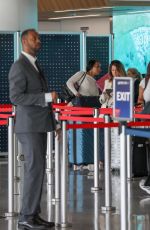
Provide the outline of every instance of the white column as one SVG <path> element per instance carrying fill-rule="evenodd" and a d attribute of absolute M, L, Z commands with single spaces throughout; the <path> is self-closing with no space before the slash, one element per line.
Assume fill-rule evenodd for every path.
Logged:
<path fill-rule="evenodd" d="M 38 25 L 37 0 L 4 0 L 0 0 L 0 31 L 21 31 L 28 28 L 33 28 L 37 29 Z"/>

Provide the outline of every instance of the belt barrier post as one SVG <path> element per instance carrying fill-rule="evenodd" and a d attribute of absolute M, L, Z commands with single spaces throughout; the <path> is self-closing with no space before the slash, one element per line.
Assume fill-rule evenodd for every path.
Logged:
<path fill-rule="evenodd" d="M 54 218 L 54 208 L 52 202 L 47 202 L 47 211 L 48 221 L 51 222 Z M 48 186 L 53 187 L 51 185 Z M 51 200 L 51 197 L 50 198 Z M 48 199 L 49 199 L 49 198 L 48 197 Z"/>
<path fill-rule="evenodd" d="M 127 217 L 127 204 L 128 200 L 127 185 L 127 163 L 126 146 L 127 142 L 126 139 L 125 128 L 126 128 L 124 124 L 123 123 L 121 127 L 120 142 L 120 147 L 121 153 L 120 151 L 121 156 L 120 175 L 121 193 L 121 226 L 121 230 L 128 230 Z"/>
<path fill-rule="evenodd" d="M 55 138 L 55 198 L 54 200 L 55 202 L 60 201 L 60 141 L 58 135 Z M 56 109 L 55 114 L 55 118 L 58 122 L 59 118 L 59 111 L 60 113 L 59 109 Z M 57 104 L 58 103 L 62 102 L 59 100 L 61 99 L 57 100 Z"/>
<path fill-rule="evenodd" d="M 60 202 L 56 202 L 55 207 L 55 226 L 58 227 L 59 227 L 60 223 Z"/>
<path fill-rule="evenodd" d="M 112 229 L 111 222 L 111 213 L 110 212 L 106 212 L 105 215 L 105 229 L 107 230 L 111 230 Z"/>
<path fill-rule="evenodd" d="M 132 178 L 132 150 L 131 152 L 132 148 L 132 137 L 129 135 L 127 135 L 127 176 L 128 180 L 131 180 Z"/>
<path fill-rule="evenodd" d="M 24 176 L 24 154 L 22 153 L 22 149 L 21 144 L 18 140 L 17 142 L 18 148 L 18 154 L 17 158 L 18 164 L 18 171 L 17 169 L 18 173 L 18 177 L 20 178 L 19 182 L 23 181 L 24 179 L 23 174 Z M 18 187 L 19 195 L 22 195 L 23 193 L 21 184 L 20 182 Z"/>
<path fill-rule="evenodd" d="M 68 174 L 67 176 L 68 170 L 67 171 L 68 163 L 67 165 L 68 160 L 67 143 L 67 134 L 66 125 L 66 121 L 62 121 L 62 158 L 61 179 L 61 224 L 60 224 L 62 228 L 65 228 L 70 227 L 70 224 L 69 224 L 67 219 L 68 215 L 67 209 L 68 195 L 68 180 L 67 182 Z"/>
<path fill-rule="evenodd" d="M 18 148 L 17 141 L 15 133 L 13 137 L 14 139 L 14 194 L 17 195 L 18 195 L 17 186 L 17 160 Z"/>
<path fill-rule="evenodd" d="M 99 187 L 99 130 L 98 128 L 94 128 L 94 187 L 91 188 L 91 190 L 92 192 L 97 191 L 98 191 L 102 188 Z M 98 118 L 99 116 L 99 109 L 94 109 L 94 118 Z M 95 124 L 98 122 L 94 122 Z"/>
<path fill-rule="evenodd" d="M 7 218 L 8 224 L 8 230 L 11 230 L 16 229 L 16 224 L 13 218 Z"/>
<path fill-rule="evenodd" d="M 13 144 L 14 148 L 14 195 L 19 195 L 19 192 L 17 187 L 19 181 L 18 172 L 18 167 L 17 169 L 18 165 L 17 159 L 18 151 L 18 143 L 17 138 L 15 132 L 14 134 L 13 140 L 14 142 L 14 146 Z M 12 115 L 15 116 L 16 114 L 16 106 L 12 106 Z"/>
<path fill-rule="evenodd" d="M 99 192 L 98 191 L 94 193 L 94 230 L 99 230 Z"/>
<path fill-rule="evenodd" d="M 53 183 L 53 151 L 52 153 L 53 147 L 53 132 L 48 132 L 47 135 L 47 170 L 46 168 L 47 176 L 47 183 L 48 185 L 52 185 Z"/>
<path fill-rule="evenodd" d="M 14 136 L 14 195 L 19 195 L 18 182 L 20 181 L 20 177 L 18 175 L 18 162 L 17 158 L 18 154 L 18 141 L 15 133 Z"/>
<path fill-rule="evenodd" d="M 132 181 L 128 181 L 127 183 L 128 193 L 128 230 L 132 230 L 132 219 L 131 221 L 132 215 L 132 204 L 131 199 L 132 201 L 132 195 L 134 194 L 131 194 L 131 189 L 133 191 L 132 185 Z"/>
<path fill-rule="evenodd" d="M 116 208 L 114 207 L 112 207 L 112 196 L 111 179 L 111 129 L 109 128 L 104 128 L 104 135 L 105 151 L 105 168 L 104 166 L 105 174 L 105 207 L 102 207 L 102 211 L 104 212 L 109 211 L 115 211 Z M 110 118 L 109 115 L 105 115 L 105 123 L 109 123 L 110 122 Z"/>
<path fill-rule="evenodd" d="M 73 154 L 73 163 L 74 161 L 73 168 L 75 171 L 77 163 L 77 158 L 76 153 L 77 155 L 76 150 L 76 133 L 77 135 L 76 129 L 74 129 L 72 130 L 73 140 L 73 150 L 72 148 Z M 73 124 L 75 124 L 77 123 L 73 121 Z"/>
<path fill-rule="evenodd" d="M 12 217 L 16 215 L 15 211 L 14 210 L 14 138 L 14 119 L 13 117 L 9 117 L 8 120 L 8 213 L 4 214 L 8 217 Z"/>

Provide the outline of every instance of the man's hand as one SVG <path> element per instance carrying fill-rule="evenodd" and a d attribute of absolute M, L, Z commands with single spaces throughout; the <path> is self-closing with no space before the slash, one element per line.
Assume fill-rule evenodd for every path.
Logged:
<path fill-rule="evenodd" d="M 56 129 L 55 132 L 55 138 L 57 135 L 59 141 L 61 139 L 61 135 L 62 131 L 60 127 L 59 129 Z"/>
<path fill-rule="evenodd" d="M 52 93 L 51 91 L 52 101 L 52 102 L 56 103 L 57 101 L 58 96 L 57 92 L 53 91 Z"/>

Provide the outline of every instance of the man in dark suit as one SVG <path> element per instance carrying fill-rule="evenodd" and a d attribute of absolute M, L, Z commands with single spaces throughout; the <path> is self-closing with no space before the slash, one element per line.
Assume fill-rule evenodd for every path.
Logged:
<path fill-rule="evenodd" d="M 50 228 L 54 226 L 54 222 L 48 222 L 44 220 L 39 216 L 40 210 L 40 204 L 45 167 L 45 163 L 47 143 L 47 132 L 55 131 L 56 125 L 50 101 L 51 102 L 55 102 L 57 98 L 57 92 L 48 92 L 48 89 L 46 81 L 36 59 L 36 55 L 40 48 L 41 43 L 40 41 L 39 34 L 34 29 L 30 29 L 23 32 L 21 38 L 22 46 L 23 50 L 19 58 L 12 66 L 9 73 L 9 79 L 10 99 L 13 104 L 17 105 L 16 115 L 15 130 L 17 137 L 21 144 L 25 160 L 24 177 L 24 184 L 22 206 L 19 219 L 18 226 L 28 229 L 45 229 L 46 227 Z"/>

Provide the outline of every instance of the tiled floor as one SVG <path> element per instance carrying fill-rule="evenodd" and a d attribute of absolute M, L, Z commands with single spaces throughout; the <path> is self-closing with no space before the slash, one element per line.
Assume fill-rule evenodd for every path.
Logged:
<path fill-rule="evenodd" d="M 120 182 L 119 173 L 112 173 L 112 198 L 113 204 L 116 208 L 116 211 L 113 213 L 108 212 L 107 214 L 103 214 L 101 210 L 101 206 L 104 206 L 104 178 L 103 171 L 100 175 L 100 182 L 103 189 L 96 193 L 91 193 L 91 188 L 93 185 L 93 176 L 88 176 L 89 170 L 78 171 L 72 172 L 74 171 L 70 170 L 69 177 L 69 188 L 68 211 L 68 221 L 72 223 L 72 227 L 68 228 L 74 230 L 121 230 L 120 221 Z M 138 185 L 140 179 L 137 179 L 128 183 L 128 189 L 129 193 L 128 202 L 128 230 L 150 230 L 150 196 L 143 191 L 141 191 Z M 13 218 L 2 218 L 7 211 L 7 185 L 8 181 L 7 174 L 7 161 L 1 158 L 0 165 L 0 230 L 17 230 L 17 217 Z M 53 186 L 48 186 L 48 194 L 47 192 L 46 179 L 43 191 L 42 204 L 42 216 L 46 219 L 58 222 L 60 222 L 60 204 L 53 205 L 50 201 L 53 196 Z M 21 196 L 16 195 L 17 199 L 19 200 Z M 56 229 L 61 229 L 57 227 Z"/>

